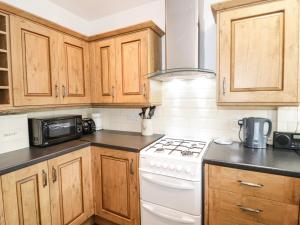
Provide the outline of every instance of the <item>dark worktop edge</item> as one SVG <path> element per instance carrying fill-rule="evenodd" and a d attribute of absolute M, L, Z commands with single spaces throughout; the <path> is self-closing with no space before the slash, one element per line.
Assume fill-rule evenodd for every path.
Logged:
<path fill-rule="evenodd" d="M 270 174 L 286 176 L 291 177 L 300 178 L 300 174 L 297 172 L 292 171 L 288 170 L 284 170 L 272 167 L 262 167 L 257 165 L 238 163 L 231 163 L 224 161 L 219 161 L 207 159 L 203 159 L 203 164 L 208 164 L 212 165 L 228 167 L 238 169 L 253 171 L 258 172 L 266 173 Z"/>
<path fill-rule="evenodd" d="M 28 161 L 13 165 L 10 166 L 2 169 L 0 169 L 0 175 L 2 175 L 22 169 L 26 167 L 30 166 L 58 157 L 86 147 L 88 147 L 92 144 L 91 143 L 82 141 L 82 143 L 78 145 L 66 148 L 60 151 L 54 152 Z M 22 151 L 22 149 L 18 150 L 16 151 Z"/>

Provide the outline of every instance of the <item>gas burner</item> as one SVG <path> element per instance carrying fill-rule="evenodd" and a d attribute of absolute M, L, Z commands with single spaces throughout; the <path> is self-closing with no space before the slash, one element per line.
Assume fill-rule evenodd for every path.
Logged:
<path fill-rule="evenodd" d="M 164 150 L 164 148 L 158 148 L 154 151 L 159 152 L 165 151 Z"/>
<path fill-rule="evenodd" d="M 189 150 L 185 150 L 181 151 L 181 155 L 184 156 L 189 156 L 193 155 L 193 152 L 192 151 L 188 149 Z"/>

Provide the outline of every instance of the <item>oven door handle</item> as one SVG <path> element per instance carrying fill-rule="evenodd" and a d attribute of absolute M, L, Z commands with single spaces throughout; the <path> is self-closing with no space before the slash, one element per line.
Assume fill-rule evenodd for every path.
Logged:
<path fill-rule="evenodd" d="M 154 179 L 153 176 L 152 176 L 148 174 L 142 174 L 141 177 L 146 180 L 154 184 L 158 184 L 158 185 L 170 188 L 184 190 L 190 190 L 194 189 L 194 186 L 192 185 L 181 182 L 176 183 L 170 182 Z"/>
<path fill-rule="evenodd" d="M 147 204 L 142 204 L 142 207 L 153 214 L 157 216 L 165 219 L 171 221 L 179 223 L 188 224 L 194 224 L 196 220 L 182 216 L 178 217 L 180 216 L 168 215 L 155 210 L 155 208 L 151 206 L 145 205 Z"/>

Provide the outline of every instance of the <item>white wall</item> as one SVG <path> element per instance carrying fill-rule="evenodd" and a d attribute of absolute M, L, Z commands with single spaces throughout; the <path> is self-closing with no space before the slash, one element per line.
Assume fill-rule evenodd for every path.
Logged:
<path fill-rule="evenodd" d="M 80 33 L 84 34 L 88 34 L 89 30 L 89 23 L 85 20 L 75 15 L 50 1 L 46 0 L 2 0 L 0 1 L 24 10 L 33 14 L 49 20 L 69 28 Z"/>

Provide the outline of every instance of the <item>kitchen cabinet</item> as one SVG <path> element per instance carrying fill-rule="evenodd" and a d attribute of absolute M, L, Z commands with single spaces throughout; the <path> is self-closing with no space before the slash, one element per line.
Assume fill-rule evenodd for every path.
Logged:
<path fill-rule="evenodd" d="M 148 105 L 160 104 L 161 100 L 161 82 L 150 80 L 147 79 L 147 74 L 158 70 L 161 66 L 161 51 L 160 36 L 151 29 L 144 29 L 146 30 L 132 32 L 128 34 L 124 34 L 114 37 L 106 38 L 106 39 L 91 43 L 90 47 L 91 51 L 91 64 L 92 78 L 95 82 L 91 82 L 92 94 L 92 103 L 99 104 L 107 103 L 110 104 Z"/>
<path fill-rule="evenodd" d="M 241 1 L 232 1 L 217 3 L 212 6 L 217 23 L 217 85 L 217 100 L 219 105 L 295 105 L 299 100 L 298 92 L 299 38 L 299 6 L 297 0 L 281 0 L 279 1 L 251 1 L 244 3 Z"/>
<path fill-rule="evenodd" d="M 59 87 L 59 66 L 58 53 L 60 47 L 59 44 L 59 33 L 36 23 L 29 21 L 17 16 L 10 16 L 11 42 L 12 69 L 14 106 L 38 105 L 57 104 L 61 103 L 58 91 Z"/>
<path fill-rule="evenodd" d="M 92 64 L 91 69 L 91 74 L 93 82 L 91 83 L 92 99 L 92 103 L 100 103 L 98 102 L 107 103 L 111 103 L 115 102 L 115 93 L 116 89 L 115 84 L 116 80 L 115 65 L 116 60 L 115 49 L 115 38 L 103 40 L 102 41 L 94 42 L 90 44 L 91 63 Z"/>
<path fill-rule="evenodd" d="M 1 225 L 5 225 L 4 211 L 3 204 L 2 190 L 2 186 L 1 179 L 0 177 L 0 223 Z"/>
<path fill-rule="evenodd" d="M 90 102 L 90 95 L 89 62 L 89 54 L 88 43 L 84 41 L 67 35 L 63 35 L 63 42 L 60 47 L 62 57 L 60 61 L 62 64 L 61 66 L 62 70 L 59 77 L 60 81 L 62 101 L 62 104 L 79 103 L 86 103 Z"/>
<path fill-rule="evenodd" d="M 240 224 L 251 225 L 298 225 L 299 205 L 300 205 L 299 196 L 300 179 L 296 178 L 237 169 L 211 165 L 205 165 L 205 225 L 227 225 L 232 224 L 236 225 Z"/>
<path fill-rule="evenodd" d="M 90 148 L 83 148 L 83 149 L 52 159 L 48 161 L 50 180 L 51 211 L 52 215 L 52 224 L 59 225 L 80 225 L 93 215 L 93 204 L 92 185 L 91 162 Z"/>
<path fill-rule="evenodd" d="M 62 104 L 73 104 L 90 103 L 89 59 L 89 54 L 88 43 L 82 40 L 66 35 L 60 33 L 49 28 L 16 16 L 10 16 L 11 38 L 12 66 L 13 82 L 14 106 L 28 106 Z"/>
<path fill-rule="evenodd" d="M 136 153 L 117 150 L 99 147 L 92 147 L 92 154 L 94 169 L 94 191 L 95 211 L 95 215 L 101 218 L 116 224 L 129 225 L 136 225 L 140 224 L 139 190 L 138 175 L 138 154 Z"/>
<path fill-rule="evenodd" d="M 3 199 L 5 219 L 6 225 L 51 225 L 51 213 L 50 204 L 48 170 L 47 162 L 43 162 L 11 173 L 6 174 L 2 176 Z"/>

